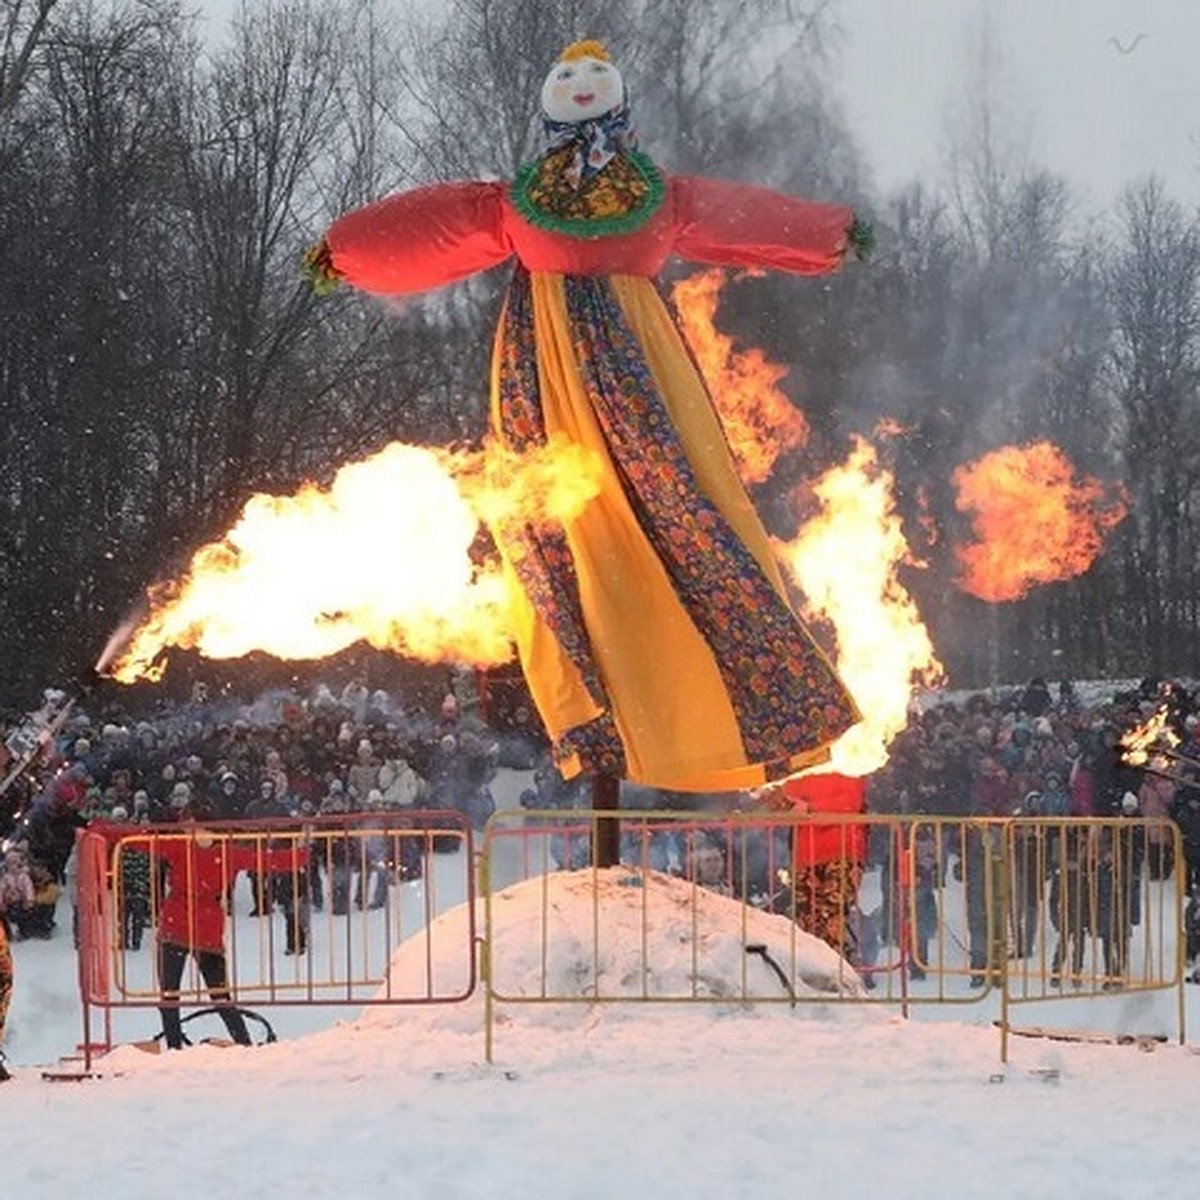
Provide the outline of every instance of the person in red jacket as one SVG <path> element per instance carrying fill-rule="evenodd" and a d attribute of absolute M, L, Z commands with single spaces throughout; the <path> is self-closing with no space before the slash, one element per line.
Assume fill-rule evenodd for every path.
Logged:
<path fill-rule="evenodd" d="M 163 1003 L 159 1006 L 167 1049 L 182 1049 L 183 1037 L 179 1003 L 179 989 L 187 959 L 192 956 L 233 1042 L 248 1046 L 251 1040 L 242 1015 L 231 1002 L 225 950 L 226 897 L 238 871 L 265 868 L 267 872 L 297 872 L 308 864 L 305 849 L 295 845 L 265 850 L 250 842 L 240 843 L 214 834 L 197 823 L 212 816 L 203 799 L 192 799 L 180 815 L 181 835 L 151 837 L 151 853 L 167 866 L 166 891 L 159 910 L 159 980 Z"/>
<path fill-rule="evenodd" d="M 759 786 L 828 759 L 830 744 L 860 717 L 856 705 L 823 651 L 793 609 L 775 552 L 745 490 L 711 398 L 654 279 L 672 254 L 700 263 L 823 275 L 870 248 L 870 228 L 844 205 L 798 199 L 754 185 L 666 173 L 638 149 L 621 75 L 601 43 L 586 40 L 566 48 L 547 76 L 541 96 L 545 149 L 510 182 L 461 182 L 422 187 L 383 199 L 337 220 L 307 261 L 319 289 L 341 281 L 374 294 L 402 295 L 433 289 L 516 259 L 493 351 L 491 418 L 494 442 L 512 455 L 568 448 L 590 466 L 596 493 L 580 513 L 560 522 L 524 513 L 493 528 L 505 567 L 519 657 L 564 778 L 594 773 L 661 788 L 707 792 Z"/>
<path fill-rule="evenodd" d="M 797 824 L 793 832 L 793 872 L 792 888 L 797 922 L 808 932 L 823 940 L 849 960 L 857 959 L 857 948 L 852 921 L 866 858 L 868 828 L 865 823 L 805 821 Z M 792 777 L 781 786 L 785 798 L 795 811 L 806 813 L 853 814 L 865 812 L 865 785 L 862 779 L 829 773 Z"/>

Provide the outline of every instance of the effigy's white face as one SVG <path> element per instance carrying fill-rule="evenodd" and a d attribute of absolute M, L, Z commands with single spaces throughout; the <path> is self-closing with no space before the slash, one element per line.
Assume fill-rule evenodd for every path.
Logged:
<path fill-rule="evenodd" d="M 544 83 L 541 98 L 543 112 L 554 121 L 572 123 L 600 117 L 622 103 L 624 91 L 620 73 L 612 64 L 592 57 L 582 58 L 557 63 L 550 71 Z"/>

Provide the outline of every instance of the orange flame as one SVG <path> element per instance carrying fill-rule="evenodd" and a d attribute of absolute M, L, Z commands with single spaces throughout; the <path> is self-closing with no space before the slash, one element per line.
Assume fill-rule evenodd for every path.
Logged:
<path fill-rule="evenodd" d="M 792 542 L 780 546 L 783 560 L 807 597 L 810 611 L 828 619 L 837 633 L 837 668 L 865 716 L 834 745 L 832 763 L 825 769 L 856 777 L 874 771 L 886 761 L 888 743 L 906 726 L 914 683 L 933 687 L 944 674 L 915 603 L 896 577 L 897 566 L 910 560 L 899 517 L 895 512 L 892 474 L 880 467 L 872 446 L 858 438 L 845 464 L 831 469 L 816 483 L 815 494 L 822 504 L 822 513 L 807 524 Z"/>
<path fill-rule="evenodd" d="M 735 352 L 733 339 L 717 331 L 714 323 L 720 292 L 727 278 L 721 269 L 713 269 L 693 275 L 673 285 L 672 296 L 682 328 L 712 395 L 742 479 L 749 486 L 768 479 L 779 456 L 806 443 L 810 432 L 805 417 L 776 385 L 788 374 L 787 368 L 770 362 L 758 347 Z"/>
<path fill-rule="evenodd" d="M 1022 447 L 1006 446 L 956 470 L 952 479 L 958 490 L 957 508 L 970 513 L 977 542 L 954 548 L 961 568 L 959 587 L 979 599 L 995 602 L 1020 599 L 1035 585 L 1072 578 L 1087 572 L 1101 551 L 1107 534 L 1125 518 L 1128 504 L 1122 488 L 1109 498 L 1104 485 L 1092 476 L 1076 480 L 1073 466 L 1061 450 L 1047 441 Z"/>
<path fill-rule="evenodd" d="M 235 658 L 259 649 L 286 660 L 328 657 L 360 640 L 427 661 L 463 661 L 484 665 L 507 661 L 512 655 L 505 584 L 498 564 L 474 565 L 469 553 L 483 519 L 495 524 L 519 514 L 538 513 L 542 519 L 570 520 L 598 490 L 598 465 L 589 451 L 554 440 L 543 449 L 520 458 L 491 447 L 484 453 L 453 452 L 395 443 L 369 459 L 341 467 L 328 490 L 308 483 L 292 496 L 255 495 L 247 503 L 237 524 L 220 540 L 200 548 L 183 580 L 158 584 L 148 590 L 149 613 L 132 634 L 109 673 L 123 682 L 162 676 L 166 646 L 193 648 L 208 658 Z"/>
<path fill-rule="evenodd" d="M 1123 761 L 1134 766 L 1144 766 L 1150 759 L 1152 751 L 1178 746 L 1180 739 L 1170 726 L 1170 710 L 1164 705 L 1155 711 L 1145 722 L 1125 732 L 1119 742 L 1120 755 Z"/>

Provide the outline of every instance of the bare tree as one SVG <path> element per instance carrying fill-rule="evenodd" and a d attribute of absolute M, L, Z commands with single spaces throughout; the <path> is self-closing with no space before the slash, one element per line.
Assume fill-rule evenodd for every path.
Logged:
<path fill-rule="evenodd" d="M 629 71 L 650 144 L 674 170 L 736 175 L 749 169 L 766 182 L 807 186 L 817 181 L 804 178 L 803 166 L 829 157 L 813 151 L 829 151 L 844 139 L 821 83 L 838 33 L 830 0 L 798 4 L 785 0 L 753 0 L 735 5 L 718 0 L 643 0 L 639 7 L 636 36 L 627 48 Z"/>
<path fill-rule="evenodd" d="M 47 33 L 50 16 L 59 0 L 3 0 L 0 10 L 0 132 L 3 131 L 36 62 L 38 51 Z"/>
<path fill-rule="evenodd" d="M 312 413 L 297 359 L 316 319 L 314 300 L 298 274 L 302 249 L 317 236 L 327 217 L 330 193 L 342 189 L 332 171 L 353 175 L 342 149 L 349 55 L 356 33 L 348 7 L 299 1 L 264 4 L 245 10 L 235 23 L 232 43 L 216 57 L 209 78 L 192 93 L 189 118 L 193 136 L 181 165 L 189 227 L 190 279 L 196 313 L 192 402 L 174 414 L 175 423 L 166 440 L 180 460 L 194 505 L 224 513 L 243 496 L 249 480 L 261 481 L 282 467 L 280 433 L 291 443 L 301 442 Z"/>
<path fill-rule="evenodd" d="M 104 606 L 123 590 L 126 573 L 142 548 L 134 515 L 145 510 L 155 472 L 146 435 L 146 397 L 169 401 L 167 358 L 177 333 L 158 285 L 170 253 L 156 237 L 170 190 L 169 158 L 174 132 L 170 91 L 182 45 L 177 15 L 168 5 L 99 15 L 85 7 L 65 10 L 13 121 L 0 197 L 4 276 L 15 283 L 0 293 L 0 416 L 7 431 L 0 462 L 7 484 L 0 563 L 5 602 L 33 616 L 15 656 L 62 663 L 80 651 Z"/>
<path fill-rule="evenodd" d="M 1195 418 L 1200 392 L 1200 223 L 1166 195 L 1160 180 L 1150 179 L 1125 191 L 1120 203 L 1120 235 L 1107 281 L 1113 320 L 1111 365 L 1115 398 L 1121 409 L 1127 477 L 1133 500 L 1126 544 L 1127 614 L 1154 670 L 1169 670 L 1181 647 L 1195 641 L 1197 596 L 1195 517 L 1200 500 L 1200 437 Z"/>
<path fill-rule="evenodd" d="M 981 262 L 1000 252 L 1019 222 L 1017 198 L 1027 177 L 1035 171 L 1030 158 L 1030 120 L 1021 114 L 1011 87 L 1004 56 L 986 5 L 966 38 L 965 69 L 959 94 L 948 108 L 946 156 L 950 189 L 960 223 Z"/>

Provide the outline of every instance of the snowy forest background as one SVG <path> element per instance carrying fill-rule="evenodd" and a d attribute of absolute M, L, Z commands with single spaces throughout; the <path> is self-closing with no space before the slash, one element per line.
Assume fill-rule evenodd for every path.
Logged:
<path fill-rule="evenodd" d="M 78 674 L 149 582 L 178 571 L 193 548 L 223 532 L 253 491 L 288 492 L 394 440 L 442 444 L 481 437 L 486 417 L 486 367 L 503 270 L 420 301 L 386 306 L 346 292 L 316 299 L 299 274 L 302 255 L 336 214 L 393 190 L 437 180 L 508 176 L 537 149 L 536 101 L 545 71 L 564 44 L 583 33 L 606 39 L 626 77 L 643 148 L 670 170 L 750 180 L 811 197 L 850 202 L 876 221 L 880 247 L 871 265 L 818 281 L 771 276 L 727 285 L 718 324 L 790 369 L 784 386 L 809 418 L 813 435 L 755 495 L 768 524 L 787 537 L 795 526 L 794 489 L 886 421 L 904 432 L 885 443 L 916 565 L 905 575 L 953 684 L 969 688 L 1041 674 L 1086 677 L 1198 673 L 1197 506 L 1200 499 L 1200 213 L 1183 208 L 1155 178 L 1133 180 L 1111 211 L 1085 211 L 1065 180 L 1026 156 L 991 83 L 997 65 L 981 36 L 971 87 L 955 112 L 946 176 L 878 195 L 843 114 L 836 79 L 837 2 L 766 0 L 450 0 L 411 11 L 383 0 L 260 0 L 215 41 L 177 0 L 0 0 L 0 702 L 24 701 L 45 683 Z M 1081 472 L 1124 485 L 1130 510 L 1090 573 L 1005 605 L 986 604 L 955 588 L 953 467 L 1001 445 L 1053 440 Z M 221 669 L 270 673 L 266 664 Z"/>

